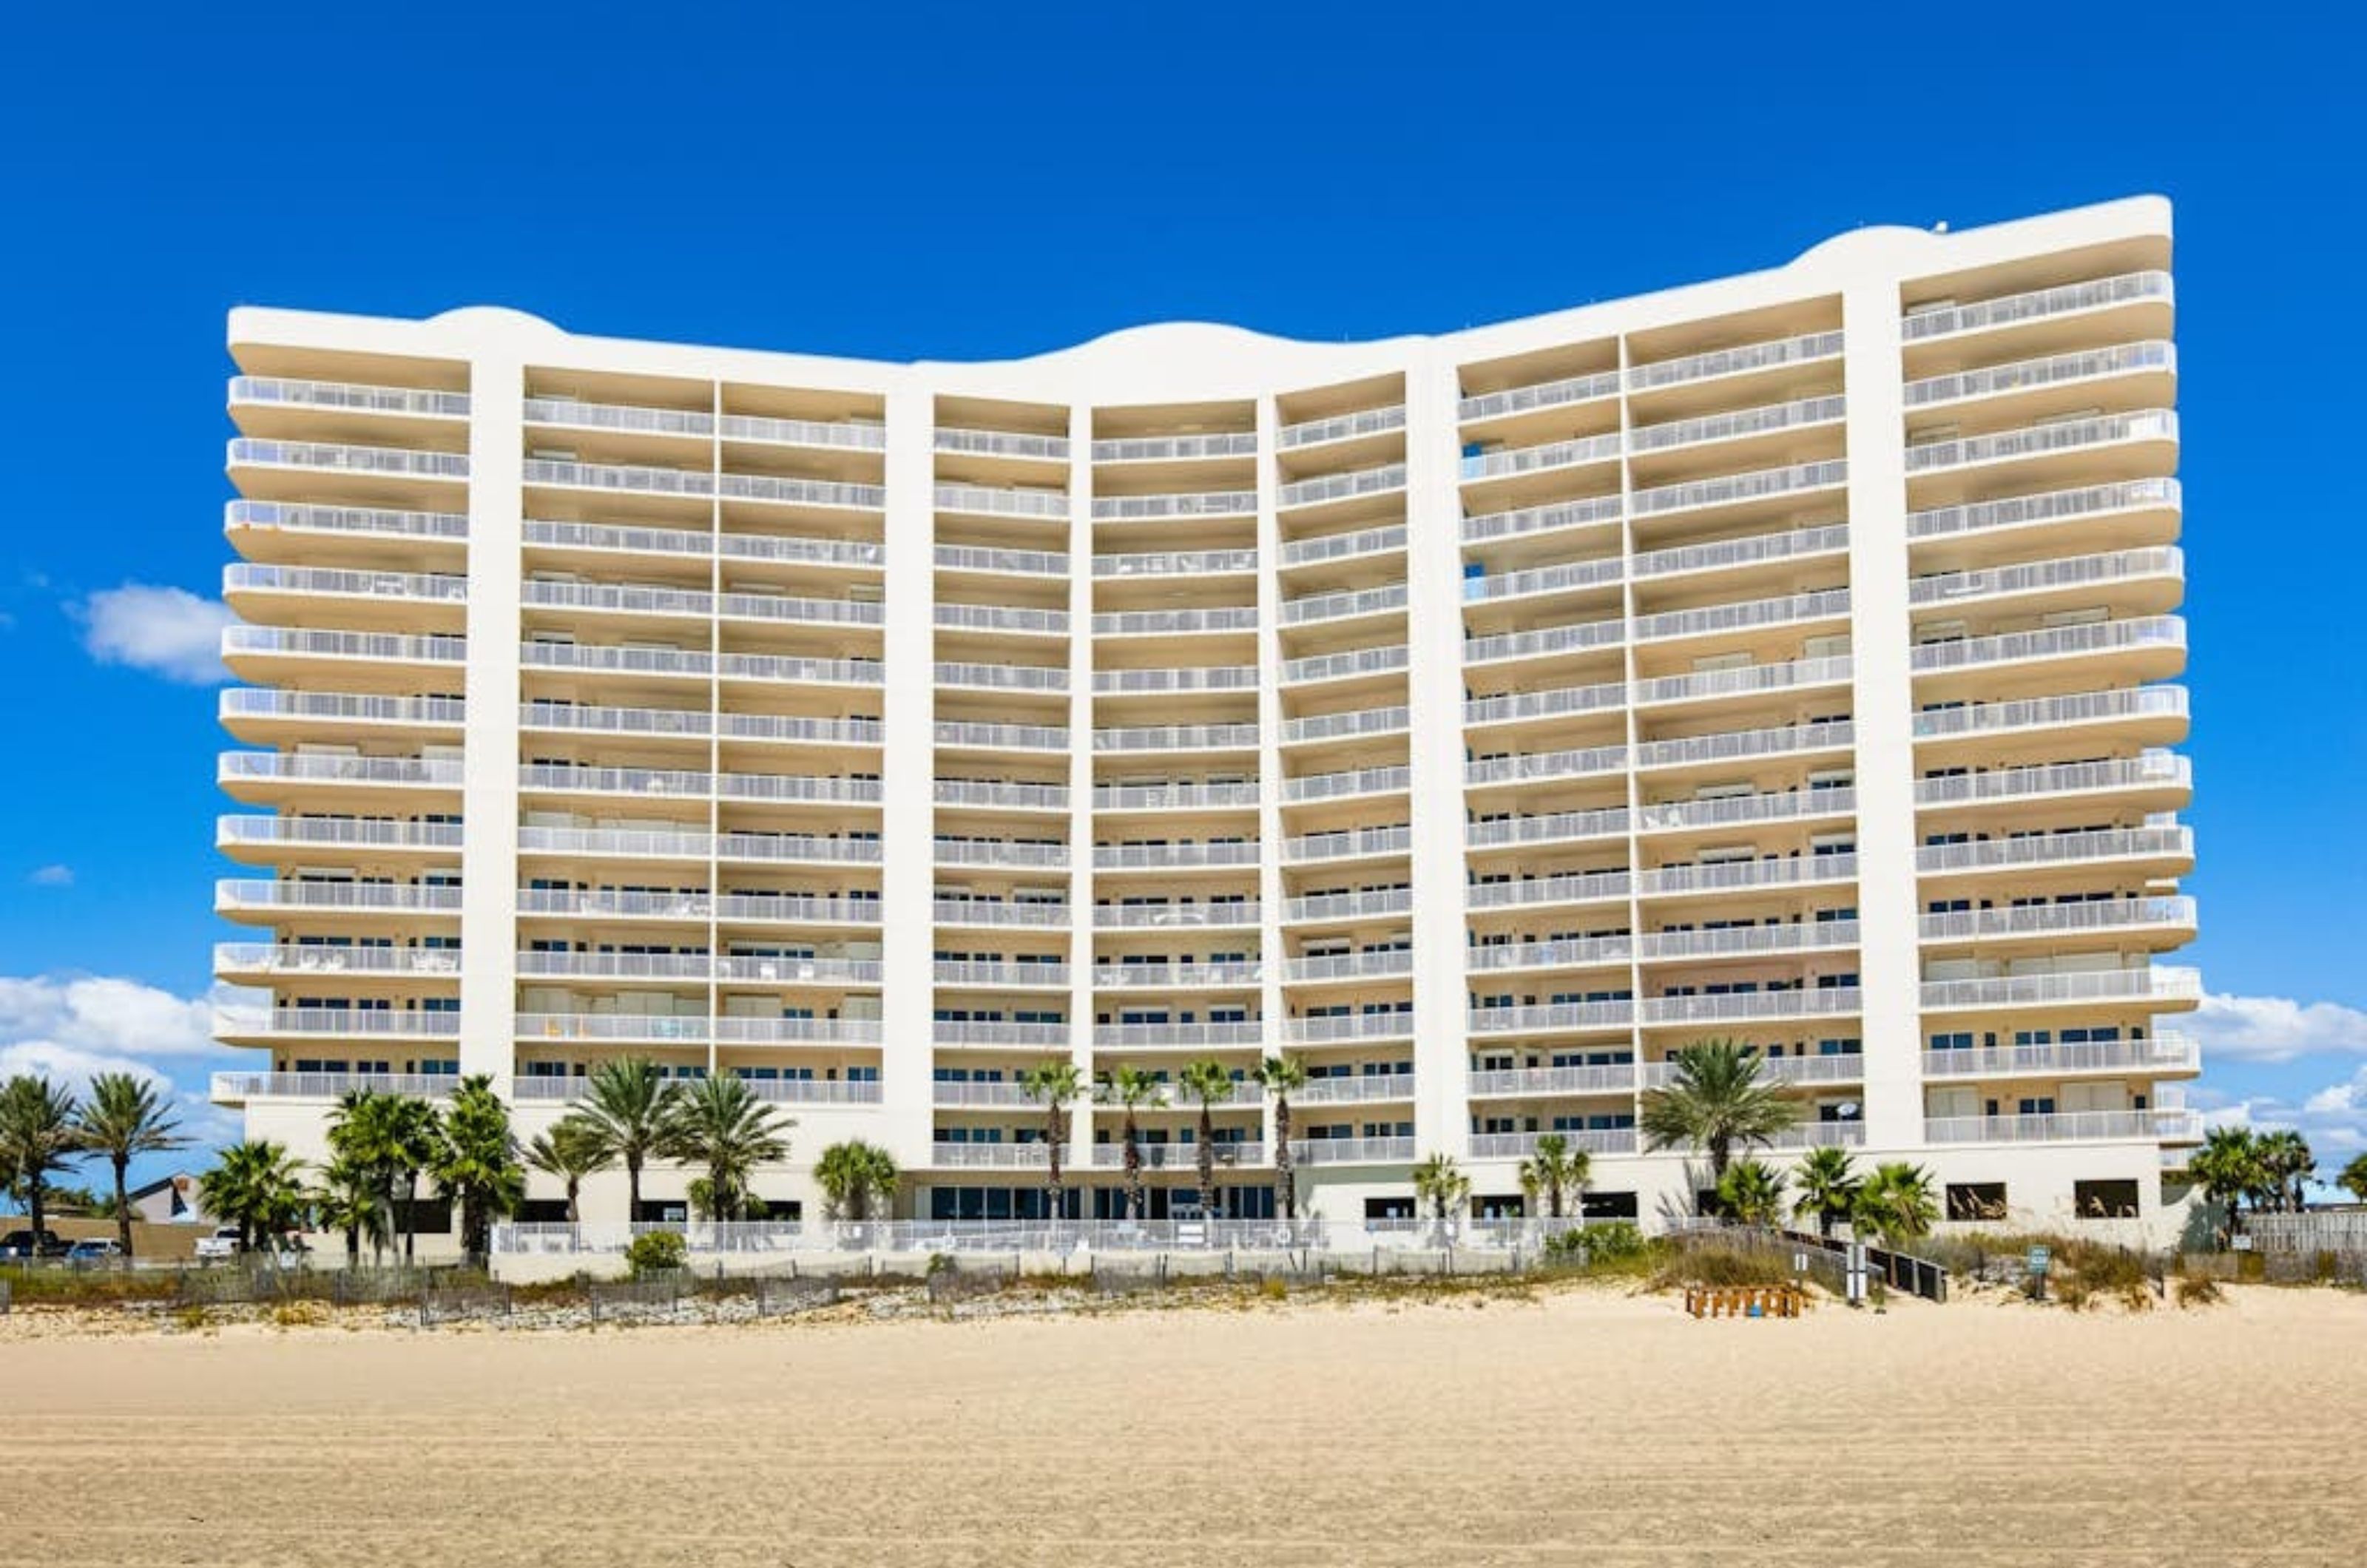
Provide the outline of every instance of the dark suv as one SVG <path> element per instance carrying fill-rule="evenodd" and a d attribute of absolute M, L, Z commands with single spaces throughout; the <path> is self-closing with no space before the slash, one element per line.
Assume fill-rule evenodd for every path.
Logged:
<path fill-rule="evenodd" d="M 19 1228 L 0 1236 L 0 1259 L 14 1259 L 63 1258 L 69 1246 L 53 1232 L 46 1229 L 37 1233 L 28 1228 Z"/>

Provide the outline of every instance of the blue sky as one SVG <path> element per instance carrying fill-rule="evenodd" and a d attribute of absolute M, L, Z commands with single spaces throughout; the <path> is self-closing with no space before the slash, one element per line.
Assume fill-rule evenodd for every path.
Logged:
<path fill-rule="evenodd" d="M 2366 686 L 2350 644 L 2367 555 L 2367 482 L 2355 455 L 2363 328 L 2348 284 L 2361 242 L 2361 23 L 2156 6 L 1998 10 L 1713 6 L 242 6 L 234 13 L 151 4 L 24 9 L 0 58 L 0 283 L 12 317 L 0 400 L 17 456 L 0 619 L 19 756 L 0 836 L 0 1069 L 133 1059 L 201 1088 L 211 917 L 218 666 L 209 655 L 221 565 L 223 311 L 242 301 L 414 316 L 481 301 L 523 308 L 578 331 L 901 358 L 1022 355 L 1142 321 L 1200 317 L 1320 340 L 1445 329 L 1771 265 L 1861 223 L 1973 224 L 2149 190 L 2176 200 L 2199 850 L 2209 1068 L 2197 1100 L 2226 1116 L 2298 1124 L 2338 1160 L 2367 1145 L 2367 976 L 2358 953 L 2367 845 L 2355 822 L 2367 759 Z"/>

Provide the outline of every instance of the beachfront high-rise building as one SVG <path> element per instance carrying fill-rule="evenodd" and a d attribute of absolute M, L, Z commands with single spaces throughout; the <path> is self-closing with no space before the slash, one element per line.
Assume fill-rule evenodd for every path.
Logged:
<path fill-rule="evenodd" d="M 1333 345 L 1196 323 L 1144 327 L 1024 361 L 896 364 L 584 337 L 502 309 L 404 321 L 255 309 L 232 313 L 229 689 L 221 848 L 251 871 L 221 885 L 220 978 L 257 991 L 221 1030 L 269 1065 L 217 1079 L 215 1097 L 311 1158 L 336 1092 L 364 1083 L 426 1096 L 486 1072 L 532 1133 L 563 1111 L 601 1060 L 636 1054 L 679 1076 L 735 1074 L 797 1119 L 792 1163 L 755 1182 L 776 1210 L 817 1213 L 810 1162 L 844 1136 L 884 1144 L 908 1173 L 898 1212 L 925 1219 L 1039 1213 L 1043 1118 L 1017 1080 L 1048 1060 L 1097 1074 L 1301 1057 L 1292 1146 L 1303 1201 L 1333 1221 L 1404 1213 L 1421 1157 L 1454 1156 L 1484 1210 L 1519 1203 L 1518 1162 L 1552 1131 L 1593 1156 L 1590 1212 L 1654 1216 L 1688 1201 L 1684 1158 L 1643 1151 L 1637 1119 L 1678 1047 L 1710 1035 L 1750 1042 L 1802 1112 L 1773 1157 L 1821 1144 L 1927 1165 L 1956 1215 L 2163 1214 L 2163 1169 L 2200 1132 L 2179 1095 L 2197 1054 L 2163 1019 L 2197 1002 L 2197 977 L 2155 959 L 2191 939 L 2186 729 L 2169 211 L 2147 197 L 1955 233 L 1877 227 L 1838 237 L 1777 269 L 1443 335 Z M 1274 1112 L 1248 1080 L 1212 1109 L 1225 1212 L 1274 1212 Z M 1143 1111 L 1154 1216 L 1192 1212 L 1196 1105 Z M 1116 1212 L 1121 1111 L 1078 1104 L 1068 1154 L 1083 1215 Z M 587 1218 L 622 1218 L 621 1178 L 587 1189 Z M 679 1210 L 686 1173 L 657 1168 L 648 1201 Z"/>

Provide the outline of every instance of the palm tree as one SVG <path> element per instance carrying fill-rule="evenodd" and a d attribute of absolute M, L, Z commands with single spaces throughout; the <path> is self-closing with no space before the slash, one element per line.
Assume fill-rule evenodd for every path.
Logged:
<path fill-rule="evenodd" d="M 80 1158 L 84 1146 L 78 1126 L 79 1106 L 70 1090 L 51 1084 L 46 1077 L 19 1075 L 0 1087 L 0 1176 L 25 1201 L 30 1224 L 38 1238 L 45 1230 L 50 1175 L 68 1168 Z"/>
<path fill-rule="evenodd" d="M 459 1205 L 462 1250 L 467 1258 L 481 1265 L 490 1258 L 490 1230 L 495 1218 L 515 1213 L 525 1196 L 526 1173 L 505 1105 L 493 1091 L 489 1075 L 474 1075 L 461 1079 L 441 1121 L 426 1168 L 443 1201 Z"/>
<path fill-rule="evenodd" d="M 92 1078 L 90 1100 L 82 1107 L 75 1124 L 82 1147 L 108 1159 L 114 1178 L 114 1207 L 120 1246 L 127 1260 L 133 1257 L 133 1235 L 127 1181 L 128 1165 L 136 1156 L 183 1147 L 187 1141 L 177 1134 L 178 1121 L 152 1081 L 126 1073 L 106 1073 Z"/>
<path fill-rule="evenodd" d="M 2367 1204 L 2367 1152 L 2353 1157 L 2344 1168 L 2338 1179 L 2338 1184 L 2350 1192 L 2355 1200 Z"/>
<path fill-rule="evenodd" d="M 238 1227 L 241 1252 L 291 1227 L 305 1207 L 298 1164 L 281 1145 L 268 1141 L 248 1141 L 224 1147 L 214 1168 L 198 1178 L 199 1199 L 206 1211 Z"/>
<path fill-rule="evenodd" d="M 1288 1097 L 1306 1089 L 1308 1075 L 1304 1062 L 1295 1055 L 1283 1054 L 1264 1057 L 1257 1070 L 1257 1079 L 1274 1100 L 1274 1162 L 1285 1221 L 1296 1221 L 1295 1171 L 1291 1149 L 1292 1113 Z"/>
<path fill-rule="evenodd" d="M 1520 1166 L 1520 1179 L 1524 1194 L 1534 1201 L 1540 1192 L 1546 1196 L 1548 1216 L 1556 1221 L 1564 1217 L 1565 1194 L 1580 1195 L 1591 1179 L 1591 1156 L 1585 1149 L 1573 1149 L 1562 1133 L 1547 1133 L 1537 1135 L 1533 1153 Z"/>
<path fill-rule="evenodd" d="M 1144 1107 L 1157 1107 L 1164 1102 L 1164 1083 L 1145 1070 L 1127 1067 L 1102 1076 L 1096 1089 L 1096 1099 L 1103 1103 L 1117 1105 L 1124 1111 L 1121 1134 L 1127 1213 L 1128 1221 L 1139 1221 L 1143 1207 L 1142 1165 L 1138 1111 Z"/>
<path fill-rule="evenodd" d="M 1716 1189 L 1718 1204 L 1727 1217 L 1739 1224 L 1772 1227 L 1779 1224 L 1783 1216 L 1785 1177 L 1780 1169 L 1751 1156 L 1732 1162 Z"/>
<path fill-rule="evenodd" d="M 1068 1106 L 1084 1090 L 1084 1078 L 1073 1061 L 1066 1059 L 1041 1064 L 1022 1073 L 1017 1084 L 1027 1099 L 1043 1103 L 1046 1111 L 1045 1136 L 1047 1160 L 1046 1218 L 1056 1221 L 1065 1218 L 1062 1177 L 1061 1152 L 1068 1127 Z"/>
<path fill-rule="evenodd" d="M 2266 1184 L 2273 1194 L 2272 1204 L 2278 1212 L 2300 1212 L 2305 1204 L 2304 1182 L 2316 1171 L 2316 1157 L 2303 1134 L 2293 1129 L 2281 1129 L 2261 1134 L 2257 1145 Z"/>
<path fill-rule="evenodd" d="M 1183 1093 L 1198 1102 L 1196 1160 L 1199 1200 L 1204 1218 L 1217 1218 L 1219 1206 L 1214 1184 L 1214 1130 L 1211 1106 L 1232 1096 L 1236 1085 L 1229 1070 L 1215 1058 L 1201 1058 L 1185 1065 L 1177 1077 Z"/>
<path fill-rule="evenodd" d="M 1830 1239 L 1836 1222 L 1847 1218 L 1853 1211 L 1863 1181 L 1855 1170 L 1852 1155 L 1846 1148 L 1826 1145 L 1808 1151 L 1795 1169 L 1800 1194 L 1792 1210 L 1795 1218 L 1815 1217 L 1821 1236 Z"/>
<path fill-rule="evenodd" d="M 405 1262 L 414 1256 L 416 1188 L 419 1175 L 436 1151 L 437 1113 L 427 1101 L 367 1089 L 347 1091 L 337 1102 L 325 1137 L 333 1156 L 375 1173 L 392 1232 L 400 1232 Z"/>
<path fill-rule="evenodd" d="M 640 1219 L 640 1176 L 648 1158 L 658 1154 L 671 1101 L 682 1091 L 664 1078 L 654 1063 L 635 1056 L 604 1062 L 588 1077 L 585 1097 L 571 1115 L 591 1130 L 605 1163 L 622 1163 L 627 1175 L 629 1190 L 628 1222 Z"/>
<path fill-rule="evenodd" d="M 1723 1180 L 1735 1145 L 1765 1145 L 1797 1120 L 1797 1107 L 1760 1077 L 1761 1063 L 1756 1053 L 1729 1039 L 1711 1039 L 1687 1045 L 1673 1055 L 1674 1082 L 1645 1093 L 1639 1124 L 1646 1135 L 1648 1149 L 1656 1151 L 1681 1145 L 1707 1150 L 1714 1186 Z"/>
<path fill-rule="evenodd" d="M 857 1224 L 867 1221 L 869 1203 L 875 1195 L 891 1199 L 900 1173 L 892 1156 L 885 1149 L 857 1139 L 834 1144 L 824 1150 L 815 1164 L 814 1179 L 823 1190 L 832 1218 L 843 1218 Z"/>
<path fill-rule="evenodd" d="M 1412 1180 L 1418 1204 L 1427 1202 L 1433 1206 L 1435 1218 L 1444 1229 L 1450 1216 L 1450 1211 L 1460 1204 L 1470 1190 L 1470 1179 L 1461 1172 L 1450 1156 L 1439 1153 L 1430 1156 L 1413 1168 Z"/>
<path fill-rule="evenodd" d="M 559 1120 L 547 1132 L 537 1135 L 524 1149 L 525 1161 L 531 1168 L 559 1179 L 563 1185 L 568 1224 L 580 1225 L 580 1189 L 584 1179 L 606 1168 L 611 1162 L 599 1133 L 587 1122 L 571 1114 Z"/>
<path fill-rule="evenodd" d="M 2242 1200 L 2260 1186 L 2261 1166 L 2257 1142 L 2248 1128 L 2223 1124 L 2207 1129 L 2203 1145 L 2187 1159 L 2188 1172 L 2209 1199 L 2223 1205 L 2226 1217 L 2225 1234 L 2230 1236 L 2240 1233 Z"/>
<path fill-rule="evenodd" d="M 743 1219 L 750 1202 L 749 1183 L 756 1167 L 787 1159 L 790 1146 L 787 1134 L 796 1124 L 763 1100 L 737 1076 L 720 1075 L 702 1078 L 668 1097 L 656 1150 L 663 1156 L 706 1167 L 704 1205 L 710 1219 L 722 1224 Z"/>
<path fill-rule="evenodd" d="M 390 1218 L 379 1173 L 355 1161 L 342 1156 L 334 1158 L 323 1169 L 321 1181 L 311 1196 L 319 1228 L 343 1233 L 348 1267 L 357 1267 L 361 1240 L 367 1235 L 375 1254 L 382 1251 L 390 1236 Z"/>
<path fill-rule="evenodd" d="M 1888 1247 L 1925 1236 L 1940 1217 L 1928 1170 L 1908 1162 L 1888 1162 L 1878 1165 L 1861 1189 L 1851 1218 L 1855 1228 L 1876 1235 Z"/>

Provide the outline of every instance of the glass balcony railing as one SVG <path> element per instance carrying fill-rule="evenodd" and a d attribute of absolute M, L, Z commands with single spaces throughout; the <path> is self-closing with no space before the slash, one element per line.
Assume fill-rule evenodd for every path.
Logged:
<path fill-rule="evenodd" d="M 1624 807 L 1559 812 L 1467 822 L 1465 841 L 1468 849 L 1504 847 L 1533 843 L 1571 841 L 1601 838 L 1625 838 L 1630 830 L 1630 813 Z"/>
<path fill-rule="evenodd" d="M 1918 780 L 1915 789 L 1918 805 L 1930 806 L 2021 799 L 2039 795 L 2129 790 L 2186 790 L 2191 788 L 2191 763 L 2187 758 L 2169 751 L 2148 750 L 2130 758 L 2076 763 L 2001 767 L 1976 773 Z"/>
<path fill-rule="evenodd" d="M 1920 916 L 1919 934 L 1926 942 L 1956 942 L 2153 930 L 2191 932 L 2196 922 L 2195 900 L 2184 895 L 2010 906 Z"/>
<path fill-rule="evenodd" d="M 1639 520 L 1679 512 L 1702 510 L 1839 489 L 1847 482 L 1846 460 L 1835 458 L 1777 468 L 1683 482 L 1633 491 L 1628 499 L 1629 513 Z"/>
<path fill-rule="evenodd" d="M 1466 908 L 1471 911 L 1557 904 L 1625 901 L 1633 895 L 1634 882 L 1625 870 L 1526 876 L 1515 881 L 1472 883 L 1466 887 Z"/>
<path fill-rule="evenodd" d="M 231 405 L 281 406 L 305 409 L 447 419 L 467 419 L 471 402 L 467 393 L 424 389 L 363 385 L 273 378 L 234 377 L 228 387 Z"/>
<path fill-rule="evenodd" d="M 2179 480 L 2152 478 L 1911 512 L 1908 517 L 1908 538 L 1920 539 L 2076 520 L 2126 512 L 2179 508 L 2182 497 Z"/>
<path fill-rule="evenodd" d="M 1625 934 L 1593 938 L 1566 938 L 1537 942 L 1474 944 L 1467 948 L 1466 970 L 1474 974 L 1519 970 L 1615 966 L 1625 968 L 1634 957 L 1634 941 Z"/>
<path fill-rule="evenodd" d="M 1284 425 L 1277 430 L 1277 445 L 1284 451 L 1402 430 L 1406 421 L 1406 410 L 1399 404 Z"/>
<path fill-rule="evenodd" d="M 2199 971 L 2188 968 L 2153 966 L 1927 981 L 1921 987 L 1921 1006 L 1927 1012 L 1976 1009 L 2124 1002 L 2157 1009 L 2200 1003 L 2203 996 Z"/>
<path fill-rule="evenodd" d="M 1277 505 L 1282 508 L 1298 508 L 1402 490 L 1406 482 L 1406 469 L 1402 462 L 1339 474 L 1316 477 L 1283 484 L 1277 491 Z"/>
<path fill-rule="evenodd" d="M 1622 379 L 1616 369 L 1580 375 L 1460 398 L 1456 410 L 1459 423 L 1469 423 L 1506 417 L 1514 414 L 1557 408 L 1617 396 Z"/>
<path fill-rule="evenodd" d="M 1917 850 L 1917 871 L 1925 874 L 1995 870 L 2100 861 L 2131 859 L 2189 862 L 2194 853 L 2191 829 L 2183 826 L 2160 826 L 2128 829 L 2097 829 L 2063 832 L 2033 832 L 2025 836 L 1922 846 Z"/>
<path fill-rule="evenodd" d="M 1917 739 L 1943 739 L 2033 728 L 2142 719 L 2184 720 L 2188 710 L 2187 694 L 2181 686 L 2152 685 L 2097 692 L 1965 705 L 1918 712 L 1913 716 Z"/>
<path fill-rule="evenodd" d="M 1691 382 L 1836 358 L 1844 351 L 1843 334 L 1838 331 L 1828 331 L 1727 348 L 1635 366 L 1626 372 L 1629 391 L 1647 391 Z"/>
<path fill-rule="evenodd" d="M 2121 582 L 2183 579 L 2184 553 L 2174 546 L 2132 549 L 1931 575 L 1910 581 L 1909 604 L 1920 606 L 2097 587 Z"/>
<path fill-rule="evenodd" d="M 1092 557 L 1092 571 L 1094 578 L 1232 575 L 1254 572 L 1258 567 L 1258 554 L 1253 548 L 1102 555 Z"/>
<path fill-rule="evenodd" d="M 282 531 L 456 541 L 468 538 L 469 519 L 462 513 L 289 503 L 239 499 L 226 504 L 225 530 Z"/>
<path fill-rule="evenodd" d="M 1481 637 L 1467 637 L 1463 645 L 1465 665 L 1546 657 L 1621 646 L 1626 639 L 1627 624 L 1624 619 L 1611 618 Z"/>
<path fill-rule="evenodd" d="M 1190 517 L 1254 515 L 1259 508 L 1255 491 L 1223 491 L 1095 497 L 1092 503 L 1092 516 L 1095 522 L 1147 521 Z"/>
<path fill-rule="evenodd" d="M 378 477 L 466 481 L 470 470 L 467 454 L 345 444 L 233 438 L 228 445 L 227 462 L 231 468 L 264 467 L 356 473 Z"/>
<path fill-rule="evenodd" d="M 1924 673 L 2152 649 L 2183 650 L 2186 646 L 2186 623 L 2176 615 L 2157 615 L 2071 625 L 2036 630 L 1919 644 L 1912 649 L 1911 662 L 1915 673 Z"/>
<path fill-rule="evenodd" d="M 2167 410 L 2154 410 L 2046 423 L 1988 434 L 1910 444 L 1906 450 L 1906 468 L 1909 476 L 1988 463 L 2015 460 L 2101 446 L 2139 442 L 2175 442 L 2179 436 L 2178 415 Z"/>
<path fill-rule="evenodd" d="M 1070 807 L 1070 792 L 1067 785 L 992 781 L 942 779 L 934 781 L 933 798 L 935 805 L 1066 812 Z"/>
<path fill-rule="evenodd" d="M 1621 497 L 1614 494 L 1465 517 L 1460 525 L 1460 538 L 1464 545 L 1476 545 L 1501 539 L 1615 524 L 1626 514 Z"/>
<path fill-rule="evenodd" d="M 934 430 L 934 449 L 939 452 L 1057 462 L 1069 461 L 1071 445 L 1067 437 L 1037 434 L 940 427 Z"/>
<path fill-rule="evenodd" d="M 1255 432 L 1219 432 L 1095 440 L 1092 445 L 1092 459 L 1097 463 L 1163 462 L 1253 457 L 1258 449 Z"/>
<path fill-rule="evenodd" d="M 2135 374 L 2175 374 L 2175 347 L 2166 341 L 2124 344 L 1964 371 L 1911 381 L 1905 388 L 1904 403 L 1910 410 Z"/>

